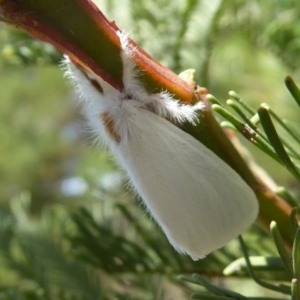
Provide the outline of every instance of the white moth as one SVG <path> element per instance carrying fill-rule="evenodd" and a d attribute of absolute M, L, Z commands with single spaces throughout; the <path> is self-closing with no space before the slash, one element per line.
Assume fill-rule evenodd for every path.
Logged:
<path fill-rule="evenodd" d="M 255 220 L 258 210 L 258 204 L 254 193 L 236 172 L 211 151 L 194 138 L 177 127 L 172 123 L 197 122 L 197 110 L 204 108 L 200 102 L 194 106 L 181 104 L 173 99 L 166 91 L 156 94 L 149 94 L 139 82 L 137 73 L 132 57 L 132 49 L 125 34 L 119 33 L 122 48 L 123 76 L 124 91 L 120 91 L 115 89 L 99 77 L 81 69 L 66 58 L 67 75 L 75 85 L 83 100 L 83 109 L 90 126 L 97 137 L 101 137 L 127 173 L 133 186 L 142 199 L 150 213 L 163 230 L 170 242 L 178 252 L 188 254 L 195 260 L 203 257 L 210 252 L 223 246 L 248 227 Z"/>

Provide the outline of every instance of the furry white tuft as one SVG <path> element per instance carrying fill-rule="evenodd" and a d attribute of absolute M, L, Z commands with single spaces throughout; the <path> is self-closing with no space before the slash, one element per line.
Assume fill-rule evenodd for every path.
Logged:
<path fill-rule="evenodd" d="M 76 89 L 84 100 L 83 105 L 84 112 L 91 127 L 97 137 L 102 137 L 120 163 L 126 171 L 134 187 L 143 200 L 151 214 L 166 234 L 170 242 L 178 252 L 188 254 L 194 259 L 202 258 L 210 252 L 223 246 L 249 226 L 255 220 L 258 210 L 258 203 L 253 192 L 236 172 L 211 151 L 194 138 L 171 123 L 197 122 L 197 111 L 204 108 L 200 102 L 193 106 L 181 104 L 175 100 L 166 92 L 155 94 L 149 94 L 140 83 L 132 56 L 132 49 L 125 34 L 119 34 L 122 47 L 123 77 L 124 91 L 118 91 L 105 82 L 101 78 L 79 68 L 67 58 L 65 59 L 66 73 L 76 85 Z"/>

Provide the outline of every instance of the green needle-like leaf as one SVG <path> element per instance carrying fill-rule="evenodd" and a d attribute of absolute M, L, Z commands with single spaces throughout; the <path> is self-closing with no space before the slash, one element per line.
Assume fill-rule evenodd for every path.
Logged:
<path fill-rule="evenodd" d="M 246 115 L 234 101 L 229 99 L 229 100 L 226 101 L 227 105 L 228 105 L 233 108 L 236 112 L 246 123 L 247 124 L 254 130 L 256 131 L 257 129 L 256 127 Z"/>
<path fill-rule="evenodd" d="M 197 274 L 193 274 L 192 277 L 181 275 L 178 278 L 185 281 L 203 286 L 204 287 L 210 292 L 214 295 L 218 296 L 219 297 L 228 297 L 232 299 L 245 300 L 249 299 L 248 298 L 238 293 L 213 285 L 206 280 L 206 279 L 201 276 Z M 193 298 L 196 299 L 198 298 Z"/>
<path fill-rule="evenodd" d="M 266 141 L 267 141 L 267 139 L 265 135 L 264 135 L 262 131 L 261 132 L 253 122 L 252 124 L 252 117 L 251 119 L 246 116 L 246 115 L 241 109 L 238 104 L 231 100 L 227 100 L 227 104 L 234 109 L 237 114 L 242 118 L 247 125 Z M 255 119 L 259 119 L 258 113 L 253 116 L 254 119 L 257 123 L 261 121 L 260 120 L 258 121 Z"/>
<path fill-rule="evenodd" d="M 204 286 L 207 290 L 212 292 L 216 294 L 217 295 L 226 296 L 230 297 L 234 299 L 245 300 L 248 298 L 240 294 L 223 288 L 215 286 L 211 284 L 205 279 L 199 275 L 194 273 L 192 277 L 201 282 L 201 285 Z"/>
<path fill-rule="evenodd" d="M 278 135 L 274 126 L 267 108 L 265 107 L 260 107 L 258 110 L 259 118 L 260 116 L 261 123 L 268 138 L 275 151 L 283 163 L 292 174 L 300 181 L 300 174 L 298 170 L 291 160 L 286 151 Z"/>
<path fill-rule="evenodd" d="M 281 164 L 283 164 L 272 147 L 255 131 L 250 127 L 228 111 L 224 108 L 219 105 L 213 103 L 212 108 L 212 109 L 218 113 L 227 120 L 234 125 L 239 132 L 246 138 L 263 151 L 274 159 Z"/>
<path fill-rule="evenodd" d="M 294 81 L 291 76 L 287 76 L 285 79 L 285 82 L 286 86 L 293 97 L 298 105 L 299 107 L 300 105 L 300 90 L 296 83 Z"/>
<path fill-rule="evenodd" d="M 244 108 L 245 108 L 250 115 L 254 115 L 255 113 L 255 111 L 242 101 L 240 96 L 234 91 L 230 91 L 229 94 L 229 95 L 231 98 L 231 99 L 236 101 Z"/>
<path fill-rule="evenodd" d="M 284 243 L 281 235 L 278 229 L 276 222 L 272 221 L 270 226 L 271 232 L 278 252 L 284 263 L 285 268 L 288 274 L 291 279 L 293 278 L 293 268 L 291 260 L 291 258 L 288 254 L 284 245 Z"/>
<path fill-rule="evenodd" d="M 268 289 L 290 295 L 290 288 L 286 286 L 280 285 L 274 285 L 267 282 L 263 281 L 256 277 L 251 264 L 246 246 L 241 235 L 237 238 L 239 238 L 239 240 L 243 254 L 247 264 L 247 267 L 249 274 L 256 283 Z"/>
<path fill-rule="evenodd" d="M 227 128 L 232 130 L 237 131 L 237 128 L 233 126 L 233 124 L 227 121 L 222 121 L 220 124 L 221 127 L 223 128 Z"/>
<path fill-rule="evenodd" d="M 294 278 L 292 281 L 291 287 L 292 299 L 293 300 L 298 300 L 299 298 L 297 297 L 298 291 L 298 284 L 297 279 Z"/>
<path fill-rule="evenodd" d="M 296 132 L 287 126 L 287 124 L 270 108 L 267 104 L 263 103 L 262 102 L 261 106 L 266 108 L 271 116 L 274 117 L 274 118 L 282 128 L 286 130 L 286 131 L 296 142 L 300 144 L 300 138 Z M 300 157 L 300 154 L 298 150 L 294 149 L 294 148 L 291 144 L 291 143 L 283 139 L 281 135 L 281 141 L 284 146 L 289 150 L 289 154 L 290 156 L 298 159 L 299 161 Z"/>
<path fill-rule="evenodd" d="M 254 270 L 265 271 L 284 270 L 284 265 L 281 259 L 282 258 L 276 257 L 254 256 L 250 256 L 252 257 L 249 257 L 251 264 L 251 265 Z M 231 263 L 222 271 L 225 276 L 229 276 L 238 273 L 236 272 L 247 270 L 247 265 L 245 260 L 243 257 L 236 260 Z"/>
<path fill-rule="evenodd" d="M 293 208 L 290 215 L 291 224 L 294 235 L 296 235 L 296 233 L 298 229 L 299 226 L 297 218 L 296 217 L 298 213 L 299 215 L 300 210 L 299 206 L 297 206 Z"/>
<path fill-rule="evenodd" d="M 269 112 L 272 117 L 274 117 L 274 118 L 282 127 L 283 128 L 295 139 L 295 141 L 299 143 L 300 145 L 300 136 L 293 130 L 288 126 L 286 122 L 281 119 L 271 108 L 269 108 Z"/>
<path fill-rule="evenodd" d="M 229 297 L 219 296 L 206 294 L 204 293 L 195 293 L 193 294 L 192 294 L 190 299 L 194 299 L 209 300 L 231 300 L 234 298 Z"/>
<path fill-rule="evenodd" d="M 222 107 L 224 106 L 219 102 L 219 100 L 212 95 L 210 94 L 207 95 L 207 100 L 211 102 L 212 104 L 216 104 Z"/>
<path fill-rule="evenodd" d="M 261 122 L 260 121 L 259 117 L 257 113 L 255 113 L 251 119 L 250 119 L 252 124 L 257 125 Z"/>
<path fill-rule="evenodd" d="M 299 287 L 300 281 L 300 226 L 299 226 L 296 232 L 294 241 L 293 250 L 293 262 L 294 276 L 295 288 L 295 292 L 293 296 L 296 298 L 294 299 L 300 300 L 300 285 Z M 296 283 L 295 281 L 296 279 Z"/>

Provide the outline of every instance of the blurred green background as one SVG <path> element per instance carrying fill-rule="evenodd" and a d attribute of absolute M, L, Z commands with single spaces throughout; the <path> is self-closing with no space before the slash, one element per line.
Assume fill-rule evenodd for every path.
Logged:
<path fill-rule="evenodd" d="M 138 202 L 127 189 L 124 173 L 113 163 L 106 151 L 96 146 L 86 128 L 84 119 L 71 88 L 58 65 L 63 57 L 52 46 L 33 40 L 24 33 L 0 24 L 0 86 L 1 90 L 0 119 L 0 299 L 143 299 L 187 299 L 191 288 L 175 281 L 176 274 L 198 272 L 210 275 L 221 275 L 220 269 L 241 253 L 234 241 L 231 247 L 232 254 L 220 251 L 208 262 L 193 262 L 189 259 L 175 254 L 156 225 L 151 222 Z M 242 1 L 238 0 L 226 1 L 212 0 L 194 1 L 190 0 L 136 1 L 99 1 L 98 5 L 109 18 L 115 20 L 119 27 L 129 32 L 134 40 L 159 61 L 178 73 L 189 68 L 196 68 L 196 81 L 221 101 L 226 101 L 229 90 L 234 90 L 255 109 L 263 102 L 268 103 L 282 118 L 287 119 L 298 129 L 299 110 L 284 85 L 284 76 L 291 75 L 300 83 L 300 6 L 298 2 L 289 0 Z M 299 194 L 299 186 L 284 168 L 254 148 L 246 141 L 246 145 L 259 163 L 278 184 L 290 188 L 295 194 Z M 95 236 L 103 237 L 106 250 L 92 243 L 89 250 L 100 253 L 97 262 L 84 247 L 77 247 L 81 223 L 84 218 L 95 221 L 102 228 Z M 141 247 L 145 252 L 131 256 L 132 267 L 115 257 L 108 264 L 110 252 L 124 242 L 125 246 L 118 251 L 129 251 L 125 240 L 113 240 L 116 236 L 125 238 Z M 253 228 L 249 238 L 260 253 L 274 253 L 273 247 L 269 246 L 268 237 L 257 228 Z M 246 287 L 239 281 L 239 290 L 248 294 L 258 294 L 262 290 Z M 262 239 L 266 241 L 264 250 L 254 244 Z M 90 235 L 87 240 L 91 242 L 98 239 Z M 149 269 L 143 261 L 149 259 Z"/>

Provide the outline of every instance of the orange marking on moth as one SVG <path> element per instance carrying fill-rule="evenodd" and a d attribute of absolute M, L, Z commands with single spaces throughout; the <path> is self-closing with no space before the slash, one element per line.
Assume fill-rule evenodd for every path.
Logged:
<path fill-rule="evenodd" d="M 99 82 L 94 79 L 91 79 L 89 78 L 91 85 L 93 85 L 93 86 L 99 93 L 103 94 L 103 90 Z"/>
<path fill-rule="evenodd" d="M 115 125 L 113 120 L 112 118 L 108 112 L 105 112 L 100 114 L 100 119 L 101 119 L 104 126 L 106 130 L 106 131 L 111 138 L 118 143 L 120 142 L 121 138 L 118 133 L 117 133 L 115 129 Z"/>
<path fill-rule="evenodd" d="M 82 74 L 91 84 L 99 93 L 103 94 L 103 90 L 99 82 L 95 79 L 89 77 L 86 72 L 84 68 L 75 62 L 73 62 L 73 63 Z"/>

